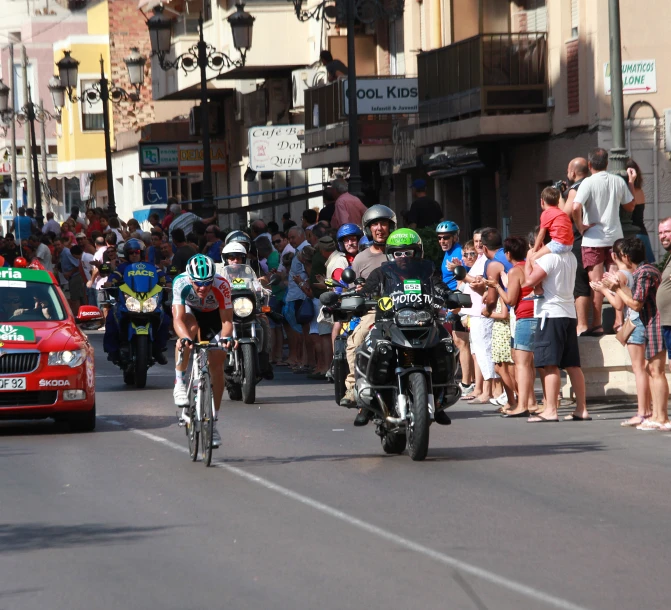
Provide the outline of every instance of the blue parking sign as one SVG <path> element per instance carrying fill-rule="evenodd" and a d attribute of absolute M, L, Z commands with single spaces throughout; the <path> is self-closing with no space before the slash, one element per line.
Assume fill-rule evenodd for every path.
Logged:
<path fill-rule="evenodd" d="M 143 204 L 144 206 L 163 204 L 167 204 L 168 200 L 168 185 L 167 178 L 142 178 Z"/>

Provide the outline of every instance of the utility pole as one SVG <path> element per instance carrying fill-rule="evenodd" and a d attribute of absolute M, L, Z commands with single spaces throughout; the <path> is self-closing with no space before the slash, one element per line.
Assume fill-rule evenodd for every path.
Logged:
<path fill-rule="evenodd" d="M 26 177 L 28 197 L 28 204 L 31 208 L 35 206 L 33 175 L 31 164 L 32 154 L 32 148 L 30 134 L 30 124 L 26 121 L 25 128 L 25 149 L 26 171 Z M 23 99 L 27 105 L 29 98 L 27 67 L 27 55 L 25 45 L 22 45 L 22 71 Z"/>
<path fill-rule="evenodd" d="M 623 89 L 621 44 L 620 21 L 620 11 L 619 0 L 609 0 L 609 29 L 610 51 L 611 99 L 612 118 L 611 123 L 612 143 L 609 155 L 609 168 L 610 172 L 619 174 L 626 178 L 626 169 L 627 151 L 625 143 L 624 118 Z"/>
<path fill-rule="evenodd" d="M 11 124 L 11 171 L 12 193 L 13 206 L 15 211 L 18 209 L 17 200 L 17 192 L 18 188 L 16 148 L 16 121 L 12 119 Z M 10 42 L 9 49 L 9 56 L 10 62 L 9 73 L 10 92 L 13 97 L 15 90 L 14 46 L 12 41 Z M 12 111 L 14 108 L 13 98 L 10 102 Z"/>
<path fill-rule="evenodd" d="M 362 188 L 360 171 L 359 152 L 359 132 L 357 102 L 355 35 L 355 0 L 346 0 L 347 36 L 347 51 L 348 73 L 347 81 L 349 109 L 348 115 L 349 137 L 349 161 L 350 171 L 348 189 L 350 193 L 359 194 Z"/>
<path fill-rule="evenodd" d="M 43 183 L 45 185 L 44 200 L 44 213 L 51 211 L 51 201 L 50 192 L 48 188 L 48 180 L 49 182 L 48 173 L 47 149 L 46 126 L 46 120 L 40 121 L 41 131 L 41 159 Z M 44 118 L 44 107 L 43 100 L 40 98 L 40 115 Z"/>

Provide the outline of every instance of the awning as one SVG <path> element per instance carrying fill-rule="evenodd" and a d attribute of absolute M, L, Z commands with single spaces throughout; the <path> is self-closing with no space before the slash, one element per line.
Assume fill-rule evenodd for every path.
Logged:
<path fill-rule="evenodd" d="M 157 204 L 159 205 L 149 206 L 133 211 L 133 218 L 141 223 L 147 221 L 149 216 L 153 213 L 158 213 L 161 218 L 165 215 L 167 204 Z"/>

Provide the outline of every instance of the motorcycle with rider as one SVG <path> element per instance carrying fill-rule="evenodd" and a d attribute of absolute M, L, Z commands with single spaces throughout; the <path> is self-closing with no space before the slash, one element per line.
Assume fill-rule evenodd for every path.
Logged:
<path fill-rule="evenodd" d="M 354 393 L 357 405 L 367 410 L 372 417 L 384 451 L 391 454 L 400 454 L 406 449 L 413 460 L 424 460 L 428 452 L 430 424 L 434 422 L 444 426 L 452 423 L 445 410 L 460 398 L 460 389 L 455 379 L 455 356 L 452 338 L 443 326 L 445 310 L 470 306 L 470 297 L 450 290 L 436 273 L 434 263 L 423 258 L 423 247 L 420 236 L 412 229 L 400 229 L 391 233 L 386 243 L 386 262 L 371 272 L 361 290 L 349 291 L 339 295 L 328 293 L 322 296 L 324 306 L 338 315 L 345 313 L 362 316 L 367 312 L 375 311 L 375 322 L 356 352 Z"/>

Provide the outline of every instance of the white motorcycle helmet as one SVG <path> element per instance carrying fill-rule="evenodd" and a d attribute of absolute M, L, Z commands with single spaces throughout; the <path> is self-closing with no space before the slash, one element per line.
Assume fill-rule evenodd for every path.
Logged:
<path fill-rule="evenodd" d="M 228 262 L 229 256 L 234 254 L 242 256 L 242 264 L 246 264 L 247 255 L 247 251 L 244 245 L 240 242 L 234 242 L 227 243 L 222 250 L 222 262 L 225 264 L 229 264 Z"/>

